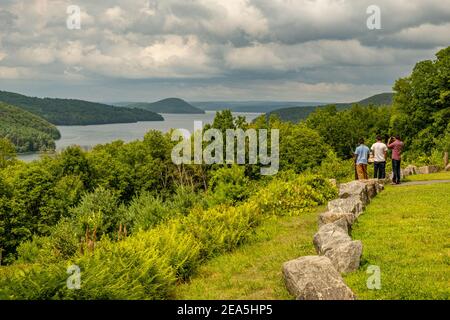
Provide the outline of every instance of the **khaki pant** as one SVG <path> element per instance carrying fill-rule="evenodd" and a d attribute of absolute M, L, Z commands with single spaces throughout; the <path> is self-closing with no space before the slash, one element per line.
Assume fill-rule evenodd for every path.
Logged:
<path fill-rule="evenodd" d="M 364 180 L 368 179 L 367 166 L 367 164 L 357 164 L 357 168 L 356 166 L 357 171 L 357 175 L 359 180 Z"/>

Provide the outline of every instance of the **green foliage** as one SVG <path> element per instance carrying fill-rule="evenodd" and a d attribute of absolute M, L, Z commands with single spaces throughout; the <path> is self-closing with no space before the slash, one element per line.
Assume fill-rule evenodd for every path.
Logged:
<path fill-rule="evenodd" d="M 161 299 L 168 296 L 173 287 L 175 278 L 172 270 L 165 259 L 158 254 L 158 250 L 153 247 L 144 247 L 135 242 L 124 241 L 119 243 L 114 243 L 104 240 L 94 253 L 82 256 L 70 262 L 36 265 L 23 269 L 18 266 L 12 276 L 0 278 L 0 299 L 36 299 L 40 300 L 61 299 Z M 67 267 L 73 264 L 79 266 L 81 273 L 81 288 L 77 290 L 71 290 L 67 288 Z"/>
<path fill-rule="evenodd" d="M 294 124 L 287 122 L 281 122 L 277 117 L 272 117 L 266 122 L 263 117 L 256 121 L 251 128 L 260 129 L 265 129 L 269 130 L 274 129 L 279 129 L 279 137 L 280 171 L 286 171 L 290 170 L 299 173 L 319 165 L 330 149 L 328 143 L 313 129 L 309 128 L 302 123 L 298 124 Z M 253 170 L 258 167 L 254 166 Z M 270 142 L 270 137 L 267 138 Z M 267 147 L 270 151 L 270 146 Z"/>
<path fill-rule="evenodd" d="M 144 244 L 143 250 L 148 247 L 154 246 L 158 249 L 160 253 L 166 257 L 169 265 L 173 268 L 174 272 L 178 278 L 183 280 L 188 278 L 196 269 L 201 262 L 201 244 L 194 236 L 194 235 L 183 230 L 182 220 L 174 219 L 166 224 L 162 224 L 151 230 L 146 232 L 141 232 L 134 237 L 130 237 L 127 241 L 133 242 L 137 241 Z"/>
<path fill-rule="evenodd" d="M 67 176 L 69 175 L 74 176 L 78 176 L 83 182 L 85 188 L 89 187 L 92 174 L 91 175 L 91 170 L 86 154 L 80 147 L 76 146 L 72 146 L 67 148 L 61 153 L 60 158 L 60 164 L 62 172 L 62 175 Z"/>
<path fill-rule="evenodd" d="M 20 243 L 20 244 L 17 248 L 17 258 L 15 261 L 15 265 L 29 264 L 33 264 L 37 262 L 52 263 L 58 262 L 57 252 L 53 252 L 52 245 L 50 238 L 45 236 L 35 236 L 30 240 L 28 240 Z"/>
<path fill-rule="evenodd" d="M 237 207 L 220 206 L 214 207 L 205 211 L 204 210 L 194 209 L 183 221 L 182 225 L 186 231 L 192 234 L 201 244 L 201 255 L 203 259 L 206 259 L 224 252 L 232 250 L 246 240 L 251 234 L 260 221 L 261 217 L 259 213 L 258 207 L 251 203 L 245 203 Z"/>
<path fill-rule="evenodd" d="M 236 206 L 221 205 L 205 209 L 195 205 L 187 215 L 174 213 L 180 197 L 185 201 L 184 191 L 180 191 L 164 203 L 147 192 L 134 199 L 128 208 L 117 208 L 117 196 L 109 190 L 98 188 L 92 193 L 84 195 L 79 205 L 70 211 L 71 216 L 60 221 L 51 231 L 49 237 L 38 237 L 29 242 L 23 242 L 19 249 L 19 263 L 28 263 L 27 268 L 15 265 L 12 272 L 0 277 L 0 296 L 9 299 L 163 299 L 172 297 L 174 285 L 177 280 L 188 279 L 206 259 L 233 250 L 250 239 L 258 225 L 267 217 L 287 214 L 285 210 L 298 214 L 334 196 L 336 192 L 326 179 L 315 176 L 298 176 L 291 173 L 284 176 L 293 178 L 286 183 L 275 179 L 248 200 Z M 80 244 L 78 237 L 82 230 L 98 230 L 98 236 L 111 234 L 117 224 L 126 220 L 136 223 L 141 215 L 149 219 L 148 228 L 136 228 L 133 233 L 115 242 L 112 237 L 103 237 L 89 250 L 82 252 L 78 250 Z M 65 283 L 67 279 L 66 267 L 76 263 L 81 269 L 81 290 L 67 290 Z M 221 171 L 213 184 L 217 187 L 221 183 L 243 179 L 243 168 L 236 167 Z"/>
<path fill-rule="evenodd" d="M 210 181 L 209 194 L 207 200 L 210 206 L 221 204 L 225 204 L 232 205 L 247 198 L 250 192 L 249 184 L 250 182 L 245 173 L 245 167 L 236 165 L 232 165 L 231 167 L 227 167 L 221 168 L 213 172 Z"/>
<path fill-rule="evenodd" d="M 283 121 L 289 121 L 295 123 L 297 123 L 308 118 L 309 115 L 314 112 L 319 110 L 328 108 L 330 105 L 324 106 L 312 106 L 290 107 L 277 109 L 270 112 L 265 115 L 268 119 L 272 116 L 276 116 Z M 380 106 L 391 105 L 393 100 L 393 93 L 382 93 L 364 99 L 357 102 L 351 103 L 341 103 L 331 104 L 336 107 L 336 109 L 340 111 L 351 108 L 355 104 L 363 106 Z"/>
<path fill-rule="evenodd" d="M 328 151 L 326 158 L 322 162 L 320 166 L 313 169 L 312 171 L 326 178 L 335 179 L 339 182 L 343 182 L 348 181 L 354 179 L 354 163 L 353 159 L 343 160 L 338 157 L 334 151 Z"/>
<path fill-rule="evenodd" d="M 70 99 L 61 99 L 29 97 L 15 93 L 0 91 L 0 101 L 20 107 L 28 111 L 45 119 L 51 123 L 57 125 L 86 125 L 116 123 L 130 123 L 140 121 L 162 121 L 163 117 L 153 112 L 147 110 L 115 107 L 99 103 Z"/>
<path fill-rule="evenodd" d="M 203 192 L 197 192 L 191 187 L 187 186 L 187 187 L 180 186 L 177 187 L 168 204 L 172 211 L 176 212 L 182 215 L 187 215 L 193 207 L 206 208 L 207 204 Z"/>
<path fill-rule="evenodd" d="M 0 169 L 4 168 L 15 161 L 16 153 L 15 147 L 14 146 L 8 139 L 0 137 Z"/>
<path fill-rule="evenodd" d="M 411 144 L 410 149 L 414 150 L 418 149 L 428 154 L 436 147 L 435 140 L 444 136 L 447 126 L 450 120 L 450 47 L 440 50 L 436 55 L 437 59 L 433 61 L 428 60 L 417 63 L 410 76 L 397 80 L 393 88 L 396 92 L 394 100 L 394 115 L 392 121 L 392 131 L 402 136 L 407 146 Z"/>
<path fill-rule="evenodd" d="M 349 109 L 344 111 L 338 112 L 334 106 L 319 109 L 310 115 L 306 121 L 306 125 L 311 129 L 315 129 L 326 142 L 331 145 L 339 157 L 344 158 L 348 158 L 352 156 L 355 148 L 357 146 L 359 138 L 365 138 L 366 140 L 375 142 L 375 137 L 378 135 L 386 136 L 389 131 L 390 115 L 391 111 L 389 107 L 375 107 L 373 106 L 365 107 L 358 105 L 354 105 Z"/>
<path fill-rule="evenodd" d="M 249 202 L 256 204 L 263 214 L 268 215 L 297 215 L 309 210 L 313 207 L 323 204 L 328 200 L 335 198 L 337 195 L 337 189 L 327 180 L 319 176 L 313 175 L 308 175 L 304 176 L 299 176 L 290 181 L 275 179 L 249 199 Z"/>
<path fill-rule="evenodd" d="M 140 230 L 148 230 L 165 220 L 169 218 L 176 213 L 161 200 L 150 193 L 146 192 L 135 198 L 134 198 L 125 212 L 124 221 L 125 225 L 129 226 L 129 230 L 134 233 Z"/>
<path fill-rule="evenodd" d="M 55 140 L 60 138 L 60 134 L 55 126 L 38 116 L 21 109 L 17 107 L 0 102 L 0 138 L 3 137 L 9 140 L 14 146 L 17 152 L 43 151 L 55 149 Z M 0 153 L 4 146 L 4 141 L 0 145 Z M 4 157 L 1 154 L 0 159 Z"/>
<path fill-rule="evenodd" d="M 95 192 L 85 194 L 78 206 L 71 209 L 70 212 L 70 216 L 74 219 L 76 224 L 83 234 L 78 234 L 81 236 L 88 232 L 94 232 L 98 239 L 105 235 L 112 235 L 117 230 L 121 216 L 122 211 L 118 207 L 118 199 L 116 194 L 110 190 L 99 187 L 93 191 Z"/>

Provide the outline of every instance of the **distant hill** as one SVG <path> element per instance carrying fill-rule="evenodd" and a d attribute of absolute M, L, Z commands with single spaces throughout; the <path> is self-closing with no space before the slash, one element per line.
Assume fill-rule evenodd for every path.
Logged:
<path fill-rule="evenodd" d="M 22 108 L 45 119 L 51 123 L 57 125 L 86 125 L 116 123 L 131 123 L 141 121 L 164 121 L 163 117 L 156 113 L 146 110 L 130 108 L 123 108 L 97 103 L 80 100 L 68 99 L 44 98 L 30 97 L 15 93 L 0 91 L 0 101 Z"/>
<path fill-rule="evenodd" d="M 60 138 L 60 134 L 56 127 L 40 117 L 14 106 L 3 103 L 0 102 L 0 137 L 5 137 L 8 139 L 15 145 L 17 152 L 26 152 L 48 150 L 55 150 L 55 140 Z"/>
<path fill-rule="evenodd" d="M 203 110 L 216 111 L 228 109 L 234 112 L 242 112 L 263 113 L 270 112 L 270 111 L 286 107 L 290 107 L 318 105 L 323 105 L 326 103 L 316 102 L 303 102 L 281 101 L 200 101 L 198 102 L 189 102 L 193 105 Z"/>
<path fill-rule="evenodd" d="M 356 103 L 363 105 L 391 105 L 393 101 L 393 93 L 382 93 L 380 94 L 374 95 L 365 99 L 361 100 Z"/>
<path fill-rule="evenodd" d="M 137 103 L 131 103 L 124 106 L 131 108 L 138 108 L 158 113 L 188 114 L 202 114 L 206 112 L 201 109 L 197 108 L 183 100 L 178 98 L 168 98 L 152 103 L 143 103 L 145 102 Z M 120 104 L 123 105 L 123 103 Z"/>
<path fill-rule="evenodd" d="M 296 123 L 302 120 L 307 118 L 309 114 L 316 110 L 319 107 L 323 107 L 326 105 L 316 105 L 314 106 L 301 106 L 285 108 L 277 109 L 270 112 L 266 113 L 266 117 L 270 117 L 270 115 L 277 115 L 280 119 L 284 121 L 288 121 Z M 331 104 L 336 106 L 337 110 L 343 110 L 350 107 L 354 104 L 358 104 L 366 106 L 371 105 L 391 105 L 393 100 L 393 93 L 382 93 L 364 99 L 357 102 L 349 103 L 339 103 Z"/>

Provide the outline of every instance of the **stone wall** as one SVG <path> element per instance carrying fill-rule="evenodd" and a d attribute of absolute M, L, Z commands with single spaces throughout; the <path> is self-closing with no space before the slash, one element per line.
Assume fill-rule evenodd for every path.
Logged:
<path fill-rule="evenodd" d="M 350 235 L 352 226 L 373 198 L 384 189 L 384 184 L 390 180 L 371 179 L 354 181 L 339 185 L 339 198 L 328 202 L 327 212 L 320 214 L 318 223 L 319 229 L 312 240 L 318 256 L 307 256 L 289 261 L 283 264 L 282 270 L 286 286 L 289 292 L 299 300 L 352 300 L 356 298 L 351 289 L 347 287 L 342 278 L 341 274 L 355 271 L 359 268 L 363 247 L 361 241 L 352 239 Z M 401 171 L 404 176 L 420 173 L 433 173 L 439 171 L 439 167 L 431 166 L 423 167 L 409 166 Z"/>

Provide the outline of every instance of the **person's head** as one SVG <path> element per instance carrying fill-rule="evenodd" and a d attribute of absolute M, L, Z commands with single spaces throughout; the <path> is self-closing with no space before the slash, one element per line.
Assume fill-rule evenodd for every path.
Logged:
<path fill-rule="evenodd" d="M 382 138 L 379 134 L 376 138 L 377 141 L 380 142 L 382 141 Z"/>
<path fill-rule="evenodd" d="M 401 142 L 401 139 L 399 135 L 396 135 L 395 138 L 396 140 L 400 140 Z"/>
<path fill-rule="evenodd" d="M 359 144 L 364 144 L 364 138 L 361 138 L 358 140 Z"/>

